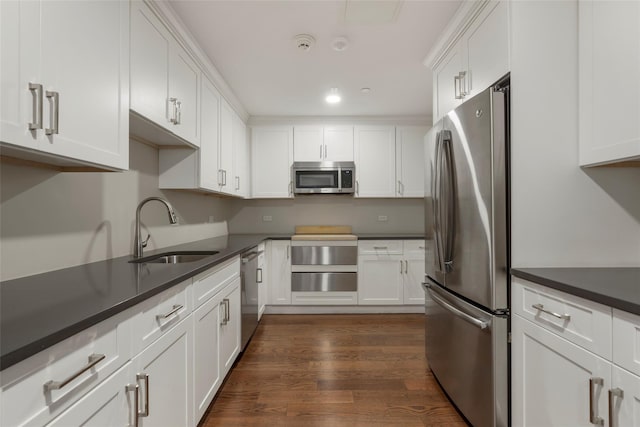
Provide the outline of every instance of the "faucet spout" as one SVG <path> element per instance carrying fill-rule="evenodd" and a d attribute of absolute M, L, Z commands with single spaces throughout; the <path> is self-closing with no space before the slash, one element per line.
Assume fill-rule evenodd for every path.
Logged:
<path fill-rule="evenodd" d="M 141 231 L 141 219 L 140 221 L 142 207 L 149 201 L 158 201 L 165 205 L 167 209 L 169 217 L 169 222 L 172 224 L 177 224 L 178 220 L 172 205 L 165 199 L 158 197 L 148 197 L 140 202 L 136 211 L 134 253 L 134 257 L 138 258 L 142 257 L 144 247 L 146 247 L 148 239 L 144 241 L 142 240 Z"/>

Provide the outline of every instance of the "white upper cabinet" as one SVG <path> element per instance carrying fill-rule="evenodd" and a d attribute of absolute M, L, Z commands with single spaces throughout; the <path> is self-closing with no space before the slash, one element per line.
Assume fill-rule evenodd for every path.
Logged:
<path fill-rule="evenodd" d="M 580 166 L 592 166 L 640 159 L 640 61 L 640 1 L 598 1 L 582 0 L 578 2 L 579 12 L 579 156 Z"/>
<path fill-rule="evenodd" d="M 355 197 L 396 197 L 395 160 L 395 126 L 355 126 L 355 140 L 354 149 L 356 169 L 356 189 Z"/>
<path fill-rule="evenodd" d="M 353 150 L 354 146 L 354 133 L 353 126 L 294 126 L 294 161 L 354 161 L 354 156 Z"/>
<path fill-rule="evenodd" d="M 420 198 L 424 197 L 425 177 L 424 173 L 425 165 L 424 140 L 428 127 L 418 126 L 401 126 L 396 128 L 396 162 L 397 192 L 397 197 L 414 198 Z"/>
<path fill-rule="evenodd" d="M 504 1 L 481 1 L 470 3 L 460 10 L 460 15 L 451 22 L 459 24 L 448 29 L 448 34 L 442 39 L 452 41 L 436 48 L 441 50 L 430 54 L 426 64 L 433 68 L 434 106 L 433 117 L 434 122 L 465 100 L 475 95 L 488 87 L 509 71 L 509 62 L 508 3 Z"/>
<path fill-rule="evenodd" d="M 129 7 L 127 2 L 95 1 L 71 2 L 30 1 L 26 2 L 2 1 L 0 6 L 1 26 L 1 88 L 0 136 L 4 155 L 20 157 L 63 166 L 87 165 L 108 169 L 128 169 L 129 37 Z"/>
<path fill-rule="evenodd" d="M 131 133 L 159 145 L 176 145 L 185 144 L 193 146 L 199 146 L 199 120 L 198 100 L 200 73 L 195 63 L 151 9 L 144 2 L 134 1 L 131 5 L 131 110 L 138 114 L 132 117 Z M 157 125 L 163 128 L 165 132 L 158 131 Z"/>
<path fill-rule="evenodd" d="M 293 126 L 257 126 L 252 128 L 251 143 L 251 194 L 253 198 L 293 198 L 293 191 L 291 177 L 291 168 L 293 161 Z"/>
<path fill-rule="evenodd" d="M 234 176 L 233 189 L 236 196 L 247 198 L 250 196 L 249 164 L 249 152 L 246 126 L 237 114 L 234 113 L 233 126 L 233 170 Z"/>
<path fill-rule="evenodd" d="M 234 111 L 228 103 L 223 97 L 221 104 L 220 127 L 220 146 L 219 169 L 222 184 L 219 191 L 227 193 L 232 193 L 234 188 L 233 161 L 233 155 Z"/>

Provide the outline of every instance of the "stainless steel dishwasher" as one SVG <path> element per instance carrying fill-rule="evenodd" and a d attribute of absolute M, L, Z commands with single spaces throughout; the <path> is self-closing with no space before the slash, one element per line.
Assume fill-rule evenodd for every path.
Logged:
<path fill-rule="evenodd" d="M 259 307 L 258 294 L 258 287 L 262 280 L 262 270 L 258 266 L 258 257 L 261 253 L 256 246 L 244 252 L 241 256 L 241 332 L 241 339 L 242 349 L 243 351 L 258 325 L 258 311 Z"/>

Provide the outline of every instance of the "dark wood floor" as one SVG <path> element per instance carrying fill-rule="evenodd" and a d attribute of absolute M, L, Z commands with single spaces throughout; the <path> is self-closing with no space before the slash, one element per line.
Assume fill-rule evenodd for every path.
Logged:
<path fill-rule="evenodd" d="M 451 405 L 428 369 L 424 355 L 424 319 L 422 315 L 404 314 L 385 314 L 381 315 L 265 315 L 245 353 L 233 369 L 201 424 L 202 427 L 227 426 L 328 426 L 332 427 L 349 426 L 467 426 Z"/>

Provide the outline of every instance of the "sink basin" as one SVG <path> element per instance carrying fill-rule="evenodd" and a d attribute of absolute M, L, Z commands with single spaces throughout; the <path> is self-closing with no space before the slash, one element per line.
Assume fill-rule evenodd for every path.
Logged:
<path fill-rule="evenodd" d="M 171 264 L 194 262 L 219 253 L 219 251 L 180 251 L 178 252 L 164 253 L 155 255 L 132 260 L 128 262 L 135 263 L 148 263 Z"/>

